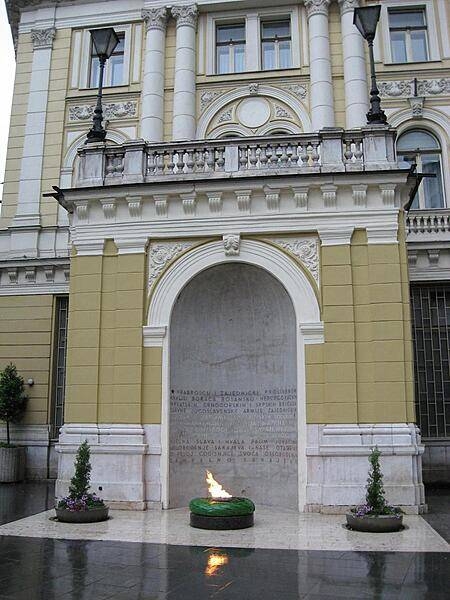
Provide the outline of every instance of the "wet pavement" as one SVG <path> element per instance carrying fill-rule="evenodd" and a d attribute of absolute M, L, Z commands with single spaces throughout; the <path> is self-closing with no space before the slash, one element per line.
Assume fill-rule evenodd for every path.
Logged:
<path fill-rule="evenodd" d="M 429 487 L 426 491 L 426 500 L 428 504 L 428 513 L 423 516 L 428 523 L 450 544 L 450 486 L 445 488 L 441 487 Z"/>
<path fill-rule="evenodd" d="M 367 552 L 304 550 L 277 550 L 257 548 L 227 548 L 113 541 L 50 539 L 49 538 L 8 536 L 0 536 L 0 600 L 108 599 L 121 600 L 292 600 L 305 598 L 309 600 L 368 599 L 381 600 L 449 599 L 450 553 L 424 552 Z M 1 522 L 6 522 L 39 512 L 53 505 L 53 484 L 26 483 L 19 486 L 0 486 Z M 449 490 L 430 492 L 428 499 L 431 511 L 426 520 L 443 535 L 447 535 L 450 523 Z"/>

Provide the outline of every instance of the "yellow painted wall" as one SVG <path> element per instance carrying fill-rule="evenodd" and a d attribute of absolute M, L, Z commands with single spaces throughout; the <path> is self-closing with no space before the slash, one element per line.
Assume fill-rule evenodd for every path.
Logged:
<path fill-rule="evenodd" d="M 7 155 L 5 170 L 5 182 L 3 190 L 3 197 L 1 209 L 0 228 L 6 228 L 15 215 L 20 176 L 20 169 L 23 150 L 23 144 L 27 112 L 29 85 L 33 55 L 33 51 L 30 34 L 23 34 L 19 36 L 17 52 L 16 77 L 14 87 Z"/>
<path fill-rule="evenodd" d="M 44 424 L 48 422 L 52 336 L 53 306 L 54 299 L 51 295 L 0 296 L 0 370 L 11 362 L 16 365 L 19 373 L 26 381 L 31 377 L 35 383 L 32 387 L 26 386 L 26 390 L 29 400 L 23 423 L 28 424 Z"/>
<path fill-rule="evenodd" d="M 176 34 L 175 19 L 170 19 L 167 25 L 166 36 L 165 59 L 165 80 L 164 103 L 164 141 L 172 141 L 173 97 L 175 64 Z"/>
<path fill-rule="evenodd" d="M 329 8 L 329 25 L 330 47 L 334 97 L 335 123 L 336 126 L 345 128 L 345 98 L 343 72 L 343 55 L 341 39 L 341 23 L 340 10 L 337 3 L 332 3 Z"/>
<path fill-rule="evenodd" d="M 48 103 L 44 143 L 45 148 L 43 165 L 41 189 L 43 193 L 53 190 L 51 186 L 59 184 L 60 171 L 62 156 L 65 106 L 71 39 L 71 29 L 58 29 L 53 44 L 51 59 Z M 41 204 L 42 226 L 49 226 L 56 225 L 58 205 L 54 198 L 47 198 L 41 197 Z"/>
<path fill-rule="evenodd" d="M 308 423 L 364 423 L 405 422 L 414 420 L 414 407 L 411 334 L 406 254 L 403 238 L 398 245 L 368 245 L 365 231 L 355 231 L 351 246 L 327 246 L 322 248 L 322 295 L 325 344 L 306 346 L 307 418 Z"/>

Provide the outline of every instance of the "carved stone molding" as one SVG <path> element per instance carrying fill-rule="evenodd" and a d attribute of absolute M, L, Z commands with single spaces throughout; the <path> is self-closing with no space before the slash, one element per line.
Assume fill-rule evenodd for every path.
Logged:
<path fill-rule="evenodd" d="M 329 8 L 330 0 L 304 0 L 306 10 L 308 19 L 312 16 L 318 14 L 322 14 L 328 17 L 328 12 Z"/>
<path fill-rule="evenodd" d="M 177 23 L 177 27 L 182 26 L 190 26 L 195 28 L 197 24 L 198 11 L 197 7 L 194 3 L 193 5 L 175 6 L 171 8 L 172 16 L 176 19 Z"/>
<path fill-rule="evenodd" d="M 50 265 L 43 267 L 45 279 L 48 282 L 53 282 L 55 277 L 55 267 Z"/>
<path fill-rule="evenodd" d="M 232 120 L 232 117 L 233 107 L 231 107 L 226 110 L 222 112 L 217 121 L 219 123 L 228 122 Z"/>
<path fill-rule="evenodd" d="M 249 212 L 250 208 L 251 200 L 251 196 L 252 190 L 237 190 L 234 192 L 237 202 L 238 210 L 241 212 Z"/>
<path fill-rule="evenodd" d="M 353 201 L 355 206 L 365 207 L 367 202 L 367 190 L 368 186 L 364 184 L 352 185 L 352 193 Z"/>
<path fill-rule="evenodd" d="M 378 85 L 380 93 L 383 97 L 402 97 L 407 98 L 414 97 L 433 96 L 446 94 L 450 94 L 450 78 L 441 78 L 439 79 L 429 79 L 417 80 L 416 85 L 413 79 L 409 80 L 380 81 Z"/>
<path fill-rule="evenodd" d="M 168 195 L 164 194 L 153 195 L 155 205 L 156 213 L 159 216 L 163 216 L 167 215 L 168 209 L 168 205 L 167 196 Z"/>
<path fill-rule="evenodd" d="M 412 118 L 422 118 L 423 116 L 424 98 L 422 97 L 412 97 L 414 98 L 409 98 L 409 102 L 411 107 Z"/>
<path fill-rule="evenodd" d="M 196 196 L 195 191 L 194 193 L 180 194 L 180 198 L 182 199 L 183 212 L 187 215 L 191 215 L 195 214 L 196 210 Z"/>
<path fill-rule="evenodd" d="M 337 185 L 328 184 L 321 186 L 321 188 L 324 206 L 330 208 L 336 208 L 337 202 Z"/>
<path fill-rule="evenodd" d="M 166 7 L 160 7 L 162 8 L 143 9 L 141 15 L 145 22 L 147 32 L 150 30 L 155 29 L 165 31 L 167 26 L 168 12 Z"/>
<path fill-rule="evenodd" d="M 29 266 L 31 267 L 25 267 L 24 271 L 25 277 L 25 281 L 28 283 L 34 283 L 36 279 L 36 269 L 37 268 Z"/>
<path fill-rule="evenodd" d="M 307 187 L 293 187 L 292 190 L 296 208 L 306 211 L 308 207 L 308 193 L 309 191 Z"/>
<path fill-rule="evenodd" d="M 142 198 L 139 196 L 130 196 L 126 198 L 128 206 L 128 209 L 130 217 L 135 218 L 139 217 L 141 213 L 142 207 Z"/>
<path fill-rule="evenodd" d="M 276 118 L 285 119 L 292 119 L 292 114 L 287 111 L 286 109 L 279 105 L 275 104 L 274 106 L 275 112 L 274 110 Z"/>
<path fill-rule="evenodd" d="M 149 289 L 152 288 L 159 276 L 165 271 L 169 264 L 177 258 L 181 254 L 194 246 L 195 242 L 181 242 L 161 241 L 159 242 L 151 243 L 149 250 L 149 278 L 148 283 Z"/>
<path fill-rule="evenodd" d="M 220 213 L 222 209 L 222 192 L 207 192 L 208 202 L 210 212 L 216 213 Z"/>
<path fill-rule="evenodd" d="M 267 209 L 273 211 L 279 209 L 279 196 L 280 194 L 279 189 L 273 189 L 268 186 L 264 186 L 264 191 Z"/>
<path fill-rule="evenodd" d="M 100 200 L 100 204 L 101 203 L 104 216 L 107 220 L 111 219 L 115 216 L 116 208 L 116 203 L 114 198 L 107 198 L 109 199 L 104 199 Z"/>
<path fill-rule="evenodd" d="M 308 89 L 306 85 L 302 84 L 289 84 L 291 85 L 284 86 L 284 88 L 295 96 L 302 100 L 306 100 L 308 93 Z"/>
<path fill-rule="evenodd" d="M 395 206 L 395 196 L 396 184 L 383 184 L 379 186 L 384 206 L 393 207 Z"/>
<path fill-rule="evenodd" d="M 250 83 L 248 87 L 249 93 L 249 95 L 258 95 L 259 91 L 259 84 L 257 83 Z"/>
<path fill-rule="evenodd" d="M 75 210 L 77 218 L 80 220 L 86 220 L 88 217 L 88 203 L 86 200 L 85 202 L 81 202 L 77 203 Z"/>
<path fill-rule="evenodd" d="M 224 251 L 226 256 L 235 256 L 239 255 L 240 251 L 240 234 L 227 234 L 223 236 Z"/>
<path fill-rule="evenodd" d="M 358 0 L 338 0 L 340 6 L 341 14 L 341 15 L 346 13 L 350 11 L 354 11 L 354 9 L 360 6 L 360 1 Z"/>
<path fill-rule="evenodd" d="M 137 115 L 137 101 L 129 101 L 127 102 L 123 102 L 107 103 L 103 105 L 104 115 L 105 119 L 110 120 L 129 118 L 135 118 Z M 91 120 L 94 112 L 94 105 L 78 105 L 69 107 L 69 122 Z"/>
<path fill-rule="evenodd" d="M 318 285 L 319 283 L 319 262 L 318 239 L 309 237 L 295 238 L 285 237 L 287 238 L 268 238 L 268 241 L 282 248 L 287 251 L 303 264 L 310 273 Z"/>
<path fill-rule="evenodd" d="M 201 93 L 200 100 L 200 108 L 202 112 L 217 98 L 223 94 L 224 92 L 223 90 L 214 92 L 208 90 Z"/>
<path fill-rule="evenodd" d="M 33 50 L 39 49 L 50 48 L 52 47 L 54 39 L 56 35 L 56 31 L 55 27 L 51 27 L 46 29 L 31 29 L 31 37 L 33 46 Z"/>
<path fill-rule="evenodd" d="M 7 271 L 9 282 L 14 284 L 18 282 L 18 269 L 16 268 L 8 268 Z"/>

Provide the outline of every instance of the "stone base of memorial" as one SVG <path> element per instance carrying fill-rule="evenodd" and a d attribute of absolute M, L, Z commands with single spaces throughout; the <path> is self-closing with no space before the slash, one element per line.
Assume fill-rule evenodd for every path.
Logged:
<path fill-rule="evenodd" d="M 246 498 L 233 497 L 228 499 L 196 498 L 190 501 L 189 507 L 191 512 L 190 517 L 190 526 L 197 528 L 215 530 L 228 530 L 252 527 L 254 523 L 254 516 L 255 506 L 253 502 Z"/>

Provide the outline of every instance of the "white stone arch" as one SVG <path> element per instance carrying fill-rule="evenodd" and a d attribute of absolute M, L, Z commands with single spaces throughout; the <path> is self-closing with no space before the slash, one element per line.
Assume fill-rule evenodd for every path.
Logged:
<path fill-rule="evenodd" d="M 225 256 L 223 241 L 214 241 L 194 248 L 183 255 L 162 275 L 153 292 L 148 313 L 147 324 L 143 331 L 144 347 L 162 347 L 162 401 L 161 424 L 161 500 L 164 508 L 169 506 L 169 418 L 170 382 L 170 322 L 173 308 L 180 292 L 199 273 L 213 266 L 229 263 L 244 263 L 256 266 L 266 271 L 278 280 L 287 292 L 293 304 L 296 321 L 297 373 L 298 455 L 298 488 L 299 510 L 303 511 L 306 501 L 307 468 L 306 457 L 306 413 L 305 344 L 323 342 L 323 324 L 320 319 L 320 306 L 312 284 L 297 262 L 279 249 L 269 244 L 254 240 L 241 240 L 239 256 Z"/>
<path fill-rule="evenodd" d="M 294 112 L 301 123 L 302 131 L 307 132 L 312 131 L 312 125 L 310 117 L 306 108 L 300 100 L 293 94 L 285 90 L 265 84 L 258 84 L 258 94 L 250 94 L 248 87 L 236 88 L 225 93 L 211 103 L 201 116 L 198 122 L 197 131 L 197 139 L 205 139 L 209 125 L 217 113 L 221 110 L 228 104 L 236 100 L 248 97 L 258 96 L 262 97 L 266 96 L 280 101 L 288 105 Z"/>
<path fill-rule="evenodd" d="M 449 167 L 450 159 L 450 139 L 448 131 L 448 116 L 435 109 L 423 108 L 423 118 L 415 118 L 411 117 L 411 109 L 403 109 L 394 113 L 389 116 L 389 122 L 392 126 L 397 128 L 397 137 L 399 137 L 408 130 L 417 129 L 422 129 L 429 132 L 437 138 L 441 147 L 442 165 L 442 169 L 444 184 L 444 200 L 446 200 L 450 191 L 450 171 Z"/>
<path fill-rule="evenodd" d="M 60 187 L 63 188 L 71 187 L 75 163 L 77 156 L 77 152 L 79 148 L 83 147 L 86 139 L 86 131 L 75 139 L 69 146 L 63 160 L 63 165 L 60 174 Z M 106 141 L 110 141 L 119 144 L 126 142 L 129 138 L 120 131 L 112 130 L 108 129 L 106 135 Z"/>

